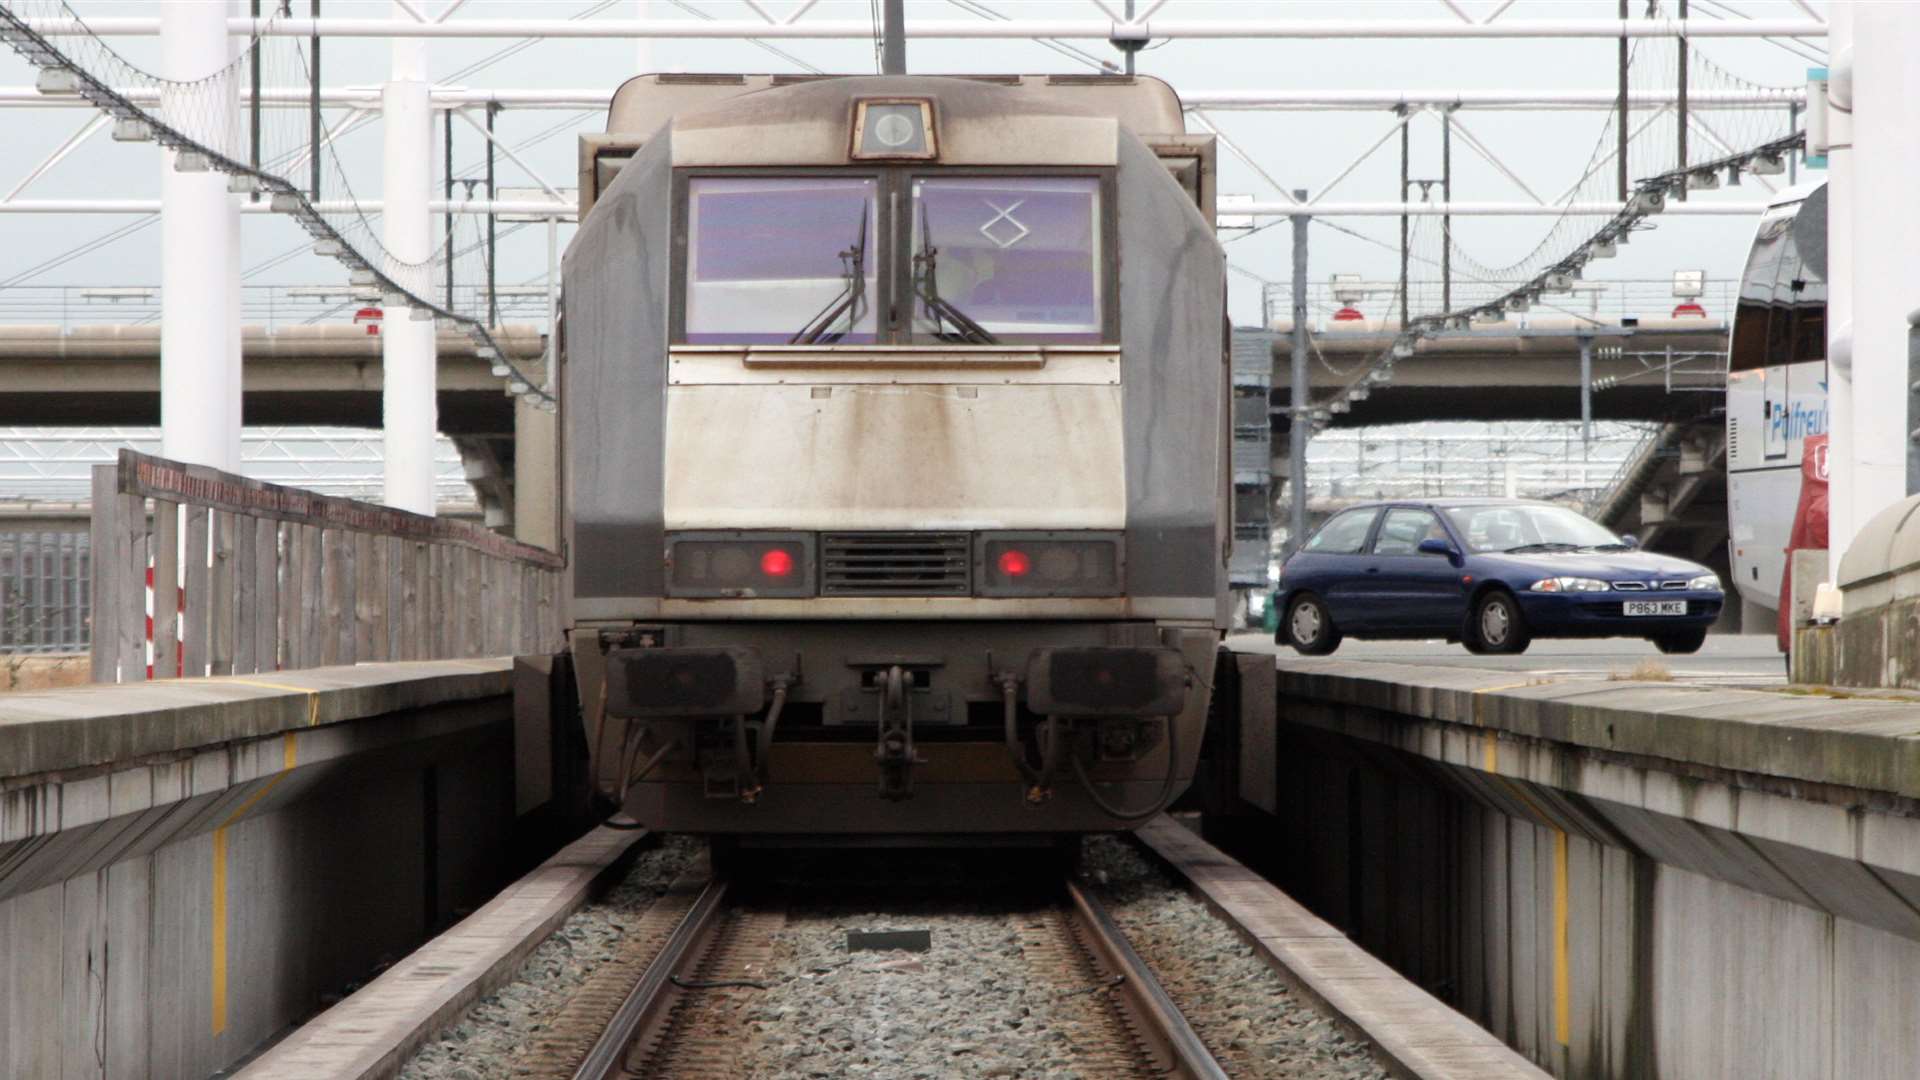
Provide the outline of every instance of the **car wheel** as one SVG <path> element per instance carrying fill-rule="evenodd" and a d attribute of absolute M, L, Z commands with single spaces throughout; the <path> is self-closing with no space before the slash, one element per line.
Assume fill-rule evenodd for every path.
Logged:
<path fill-rule="evenodd" d="M 1658 636 L 1651 639 L 1662 654 L 1691 654 L 1697 652 L 1703 645 L 1707 631 L 1703 628 L 1695 630 Z"/>
<path fill-rule="evenodd" d="M 1279 630 L 1280 640 L 1304 655 L 1324 655 L 1332 653 L 1341 642 L 1341 637 L 1323 601 L 1313 593 L 1301 593 L 1290 602 Z"/>
<path fill-rule="evenodd" d="M 1524 651 L 1530 643 L 1531 636 L 1517 602 L 1510 593 L 1494 589 L 1484 594 L 1474 607 L 1469 626 L 1469 648 L 1476 653 L 1491 654 L 1516 654 Z"/>

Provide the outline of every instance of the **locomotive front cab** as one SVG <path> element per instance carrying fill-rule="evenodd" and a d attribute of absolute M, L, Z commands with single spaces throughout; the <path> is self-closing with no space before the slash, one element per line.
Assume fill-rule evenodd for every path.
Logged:
<path fill-rule="evenodd" d="M 1114 116 L 1078 111 L 1035 81 L 879 77 L 740 86 L 703 107 L 675 107 L 602 189 L 567 257 L 565 399 L 574 658 L 597 780 L 638 822 L 679 831 L 797 836 L 1039 835 L 1137 824 L 1185 788 L 1195 769 L 1223 612 L 1224 384 L 1221 262 L 1204 215 L 1156 154 Z M 1126 83 L 1177 136 L 1178 105 L 1163 86 Z M 598 148 L 583 159 L 583 181 L 604 179 Z M 667 94 L 656 76 L 634 96 Z"/>

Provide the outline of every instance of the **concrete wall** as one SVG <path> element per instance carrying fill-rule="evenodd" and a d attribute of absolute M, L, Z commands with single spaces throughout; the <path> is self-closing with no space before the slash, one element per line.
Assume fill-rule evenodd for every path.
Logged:
<path fill-rule="evenodd" d="M 1920 1026 L 1912 1022 L 1911 1004 L 1920 988 L 1920 940 L 1726 879 L 1764 871 L 1770 860 L 1734 836 L 1716 838 L 1671 820 L 1672 842 L 1698 844 L 1703 864 L 1726 860 L 1721 876 L 1659 861 L 1607 824 L 1631 809 L 1516 782 L 1503 793 L 1403 752 L 1292 732 L 1282 734 L 1281 812 L 1261 836 L 1241 829 L 1234 845 L 1255 848 L 1284 888 L 1372 951 L 1560 1077 L 1702 1078 L 1731 1076 L 1892 1080 L 1920 1074 Z"/>
<path fill-rule="evenodd" d="M 416 680 L 364 675 L 370 667 L 280 674 L 311 725 L 89 768 L 0 775 L 0 1077 L 205 1077 L 237 1061 L 347 988 L 480 902 L 504 879 L 513 807 L 510 711 L 503 663 L 489 680 L 470 669 L 442 705 Z M 91 689 L 0 699 L 0 759 L 36 704 L 84 708 Z M 165 687 L 221 687 L 223 680 L 188 680 Z M 324 685 L 332 677 L 339 689 L 304 691 L 291 684 Z M 358 697 L 347 718 L 340 695 Z M 453 665 L 381 665 L 386 668 L 447 668 Z"/>
<path fill-rule="evenodd" d="M 1271 815 L 1225 828 L 1222 836 L 1315 911 L 1544 1067 L 1564 1077 L 1698 1077 L 1891 1078 L 1920 1075 L 1920 1029 L 1910 1015 L 1920 973 L 1920 806 L 1895 783 L 1879 790 L 1721 769 L 1693 760 L 1594 749 L 1495 727 L 1492 718 L 1515 713 L 1514 699 L 1479 690 L 1481 724 L 1437 719 L 1439 693 L 1415 685 L 1407 693 L 1428 704 L 1395 713 L 1298 694 L 1301 682 L 1281 672 L 1281 720 L 1273 730 Z M 1589 684 L 1560 691 L 1587 701 L 1636 693 L 1630 684 Z M 1625 724 L 1593 729 L 1596 739 L 1625 738 Z M 1812 715 L 1824 711 L 1819 700 L 1793 699 Z M 1781 696 L 1753 694 L 1749 712 Z M 1918 706 L 1903 731 L 1920 731 Z"/>

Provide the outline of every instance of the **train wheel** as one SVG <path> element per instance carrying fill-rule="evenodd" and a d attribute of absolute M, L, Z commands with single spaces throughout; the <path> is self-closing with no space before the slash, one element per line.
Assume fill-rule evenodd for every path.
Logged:
<path fill-rule="evenodd" d="M 1324 602 L 1313 593 L 1302 593 L 1295 597 L 1289 605 L 1279 631 L 1282 641 L 1304 655 L 1325 655 L 1337 650 L 1342 638 Z"/>

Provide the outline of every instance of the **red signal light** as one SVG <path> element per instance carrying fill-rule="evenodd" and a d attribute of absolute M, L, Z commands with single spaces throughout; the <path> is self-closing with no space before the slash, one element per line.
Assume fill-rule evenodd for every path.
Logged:
<path fill-rule="evenodd" d="M 1008 549 L 1001 552 L 998 558 L 998 570 L 1007 577 L 1021 577 L 1029 573 L 1032 567 L 1031 560 L 1025 552 L 1015 549 Z"/>
<path fill-rule="evenodd" d="M 780 548 L 771 548 L 763 553 L 760 559 L 760 569 L 765 576 L 775 578 L 784 578 L 790 575 L 795 567 L 795 560 L 789 552 Z"/>

